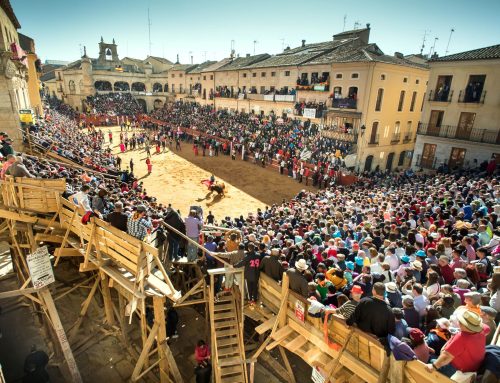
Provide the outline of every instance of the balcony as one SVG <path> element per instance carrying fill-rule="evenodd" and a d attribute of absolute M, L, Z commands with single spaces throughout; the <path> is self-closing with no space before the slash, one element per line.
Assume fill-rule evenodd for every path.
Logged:
<path fill-rule="evenodd" d="M 368 144 L 369 145 L 378 145 L 379 143 L 379 134 L 374 135 L 376 136 L 371 136 L 369 141 Z"/>
<path fill-rule="evenodd" d="M 407 143 L 411 142 L 412 136 L 411 132 L 408 132 L 407 134 L 406 132 L 403 138 L 403 143 Z"/>
<path fill-rule="evenodd" d="M 473 90 L 471 91 L 467 89 L 465 89 L 460 91 L 458 99 L 459 104 L 460 103 L 467 103 L 484 104 L 486 94 L 486 90 L 480 91 L 482 92 L 477 92 Z"/>
<path fill-rule="evenodd" d="M 333 108 L 344 109 L 357 109 L 357 100 L 352 98 L 334 98 L 332 101 L 332 106 Z"/>
<path fill-rule="evenodd" d="M 391 144 L 399 143 L 401 138 L 401 133 L 397 132 L 399 133 L 394 133 L 391 138 Z"/>
<path fill-rule="evenodd" d="M 461 128 L 457 126 L 445 125 L 438 126 L 420 123 L 417 130 L 417 134 L 429 136 L 446 138 L 470 141 L 474 142 L 500 145 L 500 131 L 495 130 L 472 128 L 471 129 Z"/>
<path fill-rule="evenodd" d="M 446 102 L 448 103 L 452 101 L 453 94 L 453 90 L 438 92 L 431 90 L 429 93 L 428 101 L 439 102 Z"/>
<path fill-rule="evenodd" d="M 341 128 L 334 126 L 329 127 L 325 127 L 321 132 L 321 136 L 333 139 L 340 141 L 348 142 L 357 143 L 358 135 L 358 130 L 354 128 L 349 129 Z"/>

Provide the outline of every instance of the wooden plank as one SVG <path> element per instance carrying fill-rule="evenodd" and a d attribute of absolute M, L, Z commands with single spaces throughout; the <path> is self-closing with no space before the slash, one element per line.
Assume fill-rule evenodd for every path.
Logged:
<path fill-rule="evenodd" d="M 276 331 L 276 333 L 269 337 L 271 337 L 275 341 L 270 343 L 270 344 L 266 346 L 266 350 L 268 350 L 269 351 L 277 346 L 285 339 L 295 331 L 289 326 L 286 326 Z"/>
<path fill-rule="evenodd" d="M 148 356 L 150 350 L 156 338 L 158 331 L 159 327 L 159 323 L 155 321 L 155 322 L 143 346 L 141 353 L 137 362 L 134 368 L 131 378 L 132 381 L 137 381 Z"/>
<path fill-rule="evenodd" d="M 115 324 L 115 320 L 113 312 L 113 303 L 111 298 L 111 294 L 108 282 L 108 276 L 103 272 L 101 272 L 101 290 L 103 298 L 104 304 L 105 314 L 107 323 L 111 326 Z"/>
<path fill-rule="evenodd" d="M 345 352 L 340 359 L 340 364 L 348 368 L 353 372 L 364 380 L 369 383 L 377 383 L 378 381 L 379 373 L 371 367 L 360 361 L 356 358 L 347 352 Z"/>
<path fill-rule="evenodd" d="M 279 350 L 289 376 L 289 381 L 292 383 L 296 383 L 296 381 L 294 375 L 293 370 L 287 357 L 286 352 L 282 346 L 279 346 Z"/>
<path fill-rule="evenodd" d="M 255 326 L 255 330 L 258 334 L 262 334 L 266 332 L 272 328 L 277 318 L 278 317 L 274 316 L 265 321 L 265 322 L 256 327 Z"/>
<path fill-rule="evenodd" d="M 452 383 L 453 381 L 444 375 L 434 370 L 430 372 L 425 368 L 425 364 L 417 360 L 406 363 L 405 372 L 411 375 L 417 382 L 422 383 Z"/>
<path fill-rule="evenodd" d="M 45 287 L 39 290 L 39 294 L 46 306 L 48 314 L 50 318 L 62 351 L 71 375 L 71 381 L 74 383 L 81 383 L 82 379 L 77 366 L 67 338 L 52 297 L 48 288 Z"/>
<path fill-rule="evenodd" d="M 165 297 L 153 297 L 153 304 L 155 323 L 157 322 L 159 325 L 157 335 L 157 344 L 161 344 L 167 341 L 166 329 L 165 316 Z M 166 358 L 165 351 L 163 347 L 158 347 L 158 356 L 160 361 L 159 365 L 160 375 L 160 383 L 168 383 L 169 364 Z"/>
<path fill-rule="evenodd" d="M 18 296 L 25 295 L 37 292 L 37 289 L 33 288 L 23 288 L 25 289 L 13 290 L 5 292 L 0 292 L 0 299 L 3 299 L 10 298 Z"/>
<path fill-rule="evenodd" d="M 296 351 L 306 344 L 308 342 L 306 338 L 301 335 L 300 335 L 287 344 L 286 345 L 285 347 L 292 352 L 296 353 Z"/>

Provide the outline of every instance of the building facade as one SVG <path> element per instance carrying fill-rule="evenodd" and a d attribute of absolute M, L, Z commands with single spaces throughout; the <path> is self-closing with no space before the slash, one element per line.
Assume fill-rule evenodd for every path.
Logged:
<path fill-rule="evenodd" d="M 8 0 L 0 0 L 0 122 L 1 130 L 8 134 L 13 141 L 13 145 L 15 149 L 20 149 L 22 145 L 22 134 L 20 128 L 20 122 L 19 111 L 22 109 L 29 109 L 31 105 L 28 92 L 27 79 L 28 62 L 26 55 L 22 50 L 19 44 L 19 39 L 17 30 L 21 27 Z"/>
<path fill-rule="evenodd" d="M 418 128 L 414 159 L 412 164 L 414 168 L 435 169 L 445 166 L 449 169 L 462 168 L 475 168 L 485 161 L 489 161 L 494 155 L 499 162 L 500 160 L 500 45 L 488 47 L 432 59 L 430 63 L 430 75 L 420 124 Z"/>
<path fill-rule="evenodd" d="M 27 55 L 28 69 L 27 84 L 30 103 L 33 110 L 39 116 L 43 111 L 40 93 L 40 88 L 41 84 L 40 79 L 42 68 L 41 63 L 35 51 L 35 44 L 33 39 L 20 33 L 18 34 L 21 47 Z"/>

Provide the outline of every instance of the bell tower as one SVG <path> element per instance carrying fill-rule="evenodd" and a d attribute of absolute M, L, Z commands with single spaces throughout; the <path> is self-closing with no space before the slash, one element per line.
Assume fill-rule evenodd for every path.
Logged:
<path fill-rule="evenodd" d="M 111 64 L 112 65 L 116 65 L 120 63 L 117 51 L 117 46 L 113 37 L 112 43 L 105 43 L 101 35 L 101 40 L 99 44 L 99 52 L 98 63 L 101 65 Z"/>

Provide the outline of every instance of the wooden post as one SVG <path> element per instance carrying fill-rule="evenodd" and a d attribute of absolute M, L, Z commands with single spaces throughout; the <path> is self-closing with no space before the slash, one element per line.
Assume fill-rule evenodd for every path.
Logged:
<path fill-rule="evenodd" d="M 48 288 L 46 286 L 38 291 L 39 295 L 43 300 L 45 304 L 52 324 L 56 334 L 69 370 L 71 377 L 71 381 L 75 383 L 81 383 L 82 379 L 72 352 L 65 332 L 50 292 Z"/>
<path fill-rule="evenodd" d="M 125 308 L 126 304 L 125 299 L 119 291 L 118 292 L 119 303 L 118 312 L 118 318 L 120 325 L 122 333 L 123 341 L 127 349 L 130 345 L 127 328 L 126 326 L 127 326 L 125 319 Z"/>
<path fill-rule="evenodd" d="M 113 303 L 111 297 L 111 293 L 109 287 L 108 280 L 108 276 L 103 272 L 101 272 L 101 288 L 104 304 L 105 313 L 106 317 L 106 320 L 109 325 L 115 325 L 115 320 L 113 312 Z"/>
<path fill-rule="evenodd" d="M 285 351 L 284 347 L 280 345 L 279 348 L 280 354 L 282 358 L 289 376 L 290 380 L 288 380 L 292 383 L 295 383 L 296 381 L 294 375 L 293 370 L 291 366 Z"/>
<path fill-rule="evenodd" d="M 169 366 L 164 350 L 160 345 L 163 342 L 167 341 L 166 331 L 165 310 L 165 297 L 153 296 L 153 304 L 155 323 L 159 324 L 157 337 L 158 351 L 159 360 L 160 380 L 161 383 L 168 383 L 169 379 L 168 378 Z"/>

